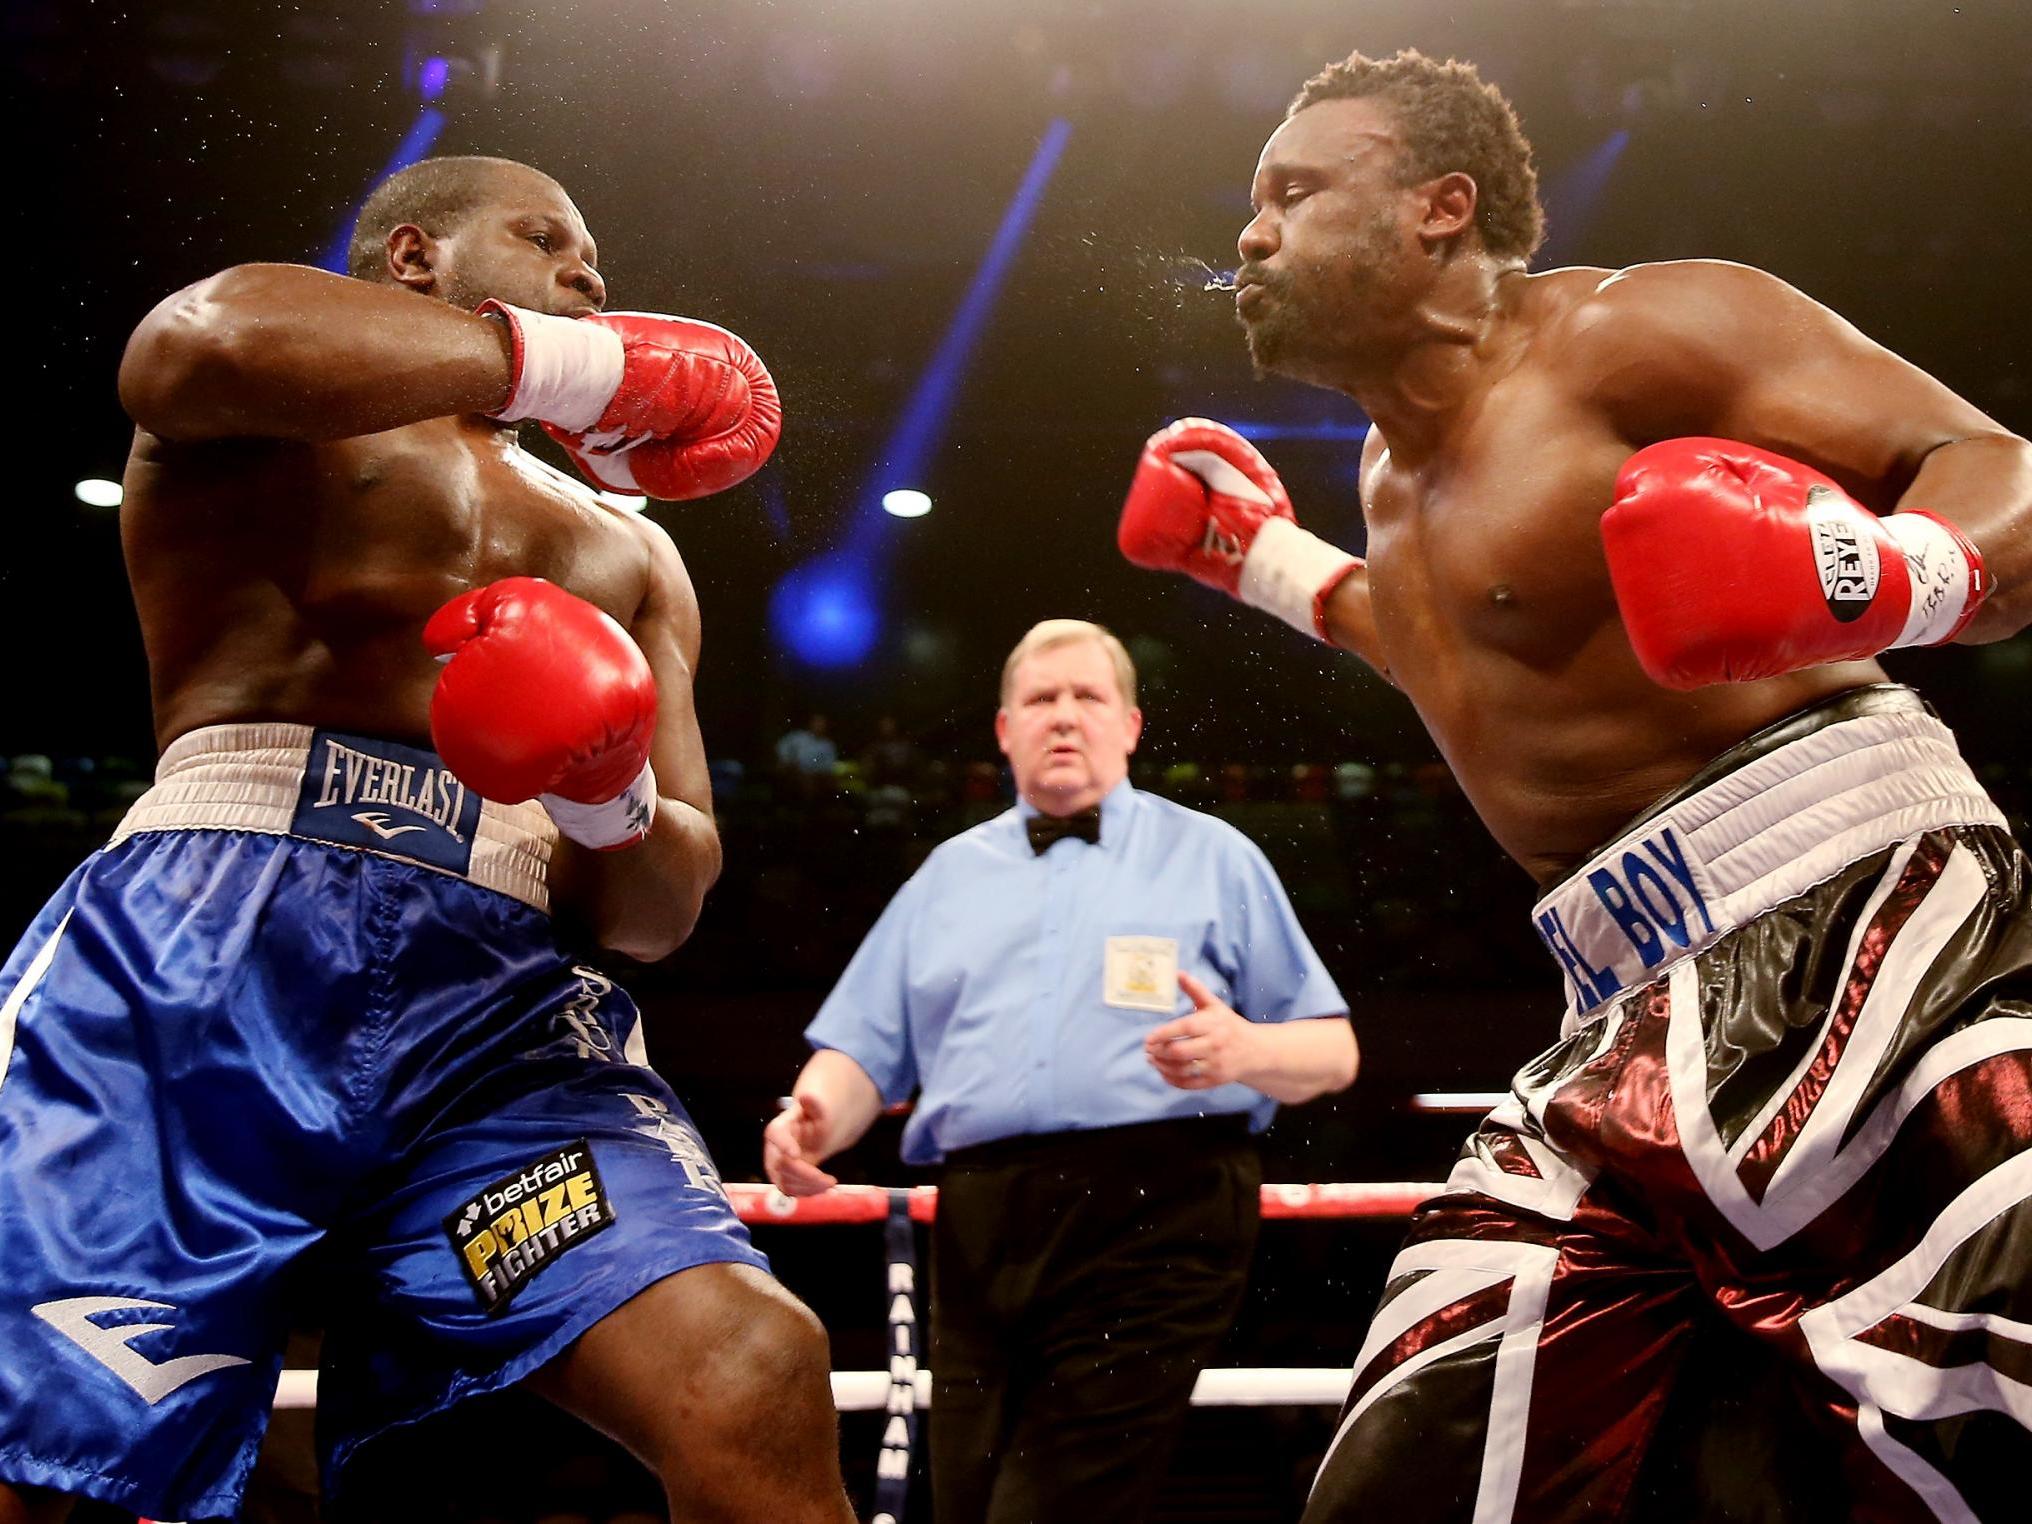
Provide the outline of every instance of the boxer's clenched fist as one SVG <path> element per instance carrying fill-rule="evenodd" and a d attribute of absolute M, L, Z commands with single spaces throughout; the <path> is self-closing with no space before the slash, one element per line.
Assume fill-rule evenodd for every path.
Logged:
<path fill-rule="evenodd" d="M 1326 599 L 1361 560 L 1299 527 L 1277 473 L 1246 439 L 1225 424 L 1188 417 L 1150 437 L 1126 498 L 1118 528 L 1118 545 L 1127 559 L 1144 567 L 1181 571 L 1244 602 L 1274 614 L 1315 638 L 1326 638 L 1320 616 Z"/>
<path fill-rule="evenodd" d="M 432 742 L 453 774 L 482 797 L 506 804 L 538 798 L 565 836 L 603 850 L 632 845 L 648 835 L 657 796 L 649 760 L 657 716 L 656 686 L 646 659 L 622 626 L 595 606 L 541 579 L 515 576 L 466 593 L 442 606 L 425 626 L 424 645 L 445 663 L 430 705 Z"/>
<path fill-rule="evenodd" d="M 1718 682 L 1755 680 L 1822 663 L 1867 657 L 1893 647 L 1942 643 L 1953 638 L 1973 616 L 1988 591 L 1981 556 L 1961 531 L 1929 512 L 1908 510 L 1881 517 L 1856 503 L 1824 473 L 1770 451 L 1726 439 L 1684 438 L 1657 443 L 1631 456 L 1619 473 L 1614 500 L 1600 523 L 1610 576 L 1633 649 L 1648 675 L 1664 686 L 1684 690 Z"/>
<path fill-rule="evenodd" d="M 567 450 L 583 474 L 603 488 L 678 500 L 701 497 L 736 485 L 765 464 L 780 437 L 782 412 L 772 377 L 751 348 L 733 333 L 707 322 L 647 313 L 595 313 L 573 319 L 535 313 L 490 300 L 477 310 L 506 322 L 513 340 L 510 396 L 492 416 L 508 421 L 536 418 Z"/>

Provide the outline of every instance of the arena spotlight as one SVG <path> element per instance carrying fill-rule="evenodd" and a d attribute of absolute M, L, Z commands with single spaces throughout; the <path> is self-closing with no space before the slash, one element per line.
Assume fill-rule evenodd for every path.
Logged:
<path fill-rule="evenodd" d="M 944 435 L 969 359 L 986 325 L 1005 277 L 1029 229 L 1070 136 L 1071 121 L 1059 117 L 1049 123 L 991 241 L 937 347 L 915 385 L 879 456 L 848 532 L 847 543 L 820 558 L 797 565 L 779 580 L 770 601 L 770 627 L 778 644 L 808 666 L 836 669 L 857 665 L 875 652 L 885 623 L 875 595 L 884 584 L 886 542 L 880 521 L 868 510 L 878 498 L 890 516 L 915 517 L 929 510 L 930 498 L 917 489 L 890 489 L 884 482 L 924 480 Z M 923 505 L 900 515 L 892 499 L 919 499 Z"/>
<path fill-rule="evenodd" d="M 1541 198 L 1548 211 L 1545 251 L 1557 250 L 1555 261 L 1566 260 L 1587 252 L 1588 233 L 1632 135 L 1628 128 L 1619 128 L 1582 158 L 1541 179 Z"/>
<path fill-rule="evenodd" d="M 451 60 L 442 56 L 431 56 L 424 60 L 418 72 L 418 90 L 425 101 L 436 101 L 443 95 L 451 74 Z"/>
<path fill-rule="evenodd" d="M 74 494 L 78 501 L 95 508 L 117 508 L 123 500 L 123 488 L 119 482 L 101 478 L 88 478 L 75 483 Z"/>
<path fill-rule="evenodd" d="M 881 500 L 883 509 L 890 515 L 900 518 L 916 518 L 928 514 L 932 506 L 932 499 L 927 493 L 913 489 L 895 489 L 885 493 Z"/>
<path fill-rule="evenodd" d="M 921 479 L 942 441 L 971 357 L 989 321 L 1001 289 L 1029 231 L 1073 130 L 1069 119 L 1059 118 L 1050 121 L 1005 212 L 935 351 L 917 381 L 881 453 L 878 478 Z M 871 532 L 872 519 L 862 518 L 862 540 Z"/>
<path fill-rule="evenodd" d="M 855 666 L 870 657 L 880 637 L 882 624 L 867 567 L 849 557 L 837 556 L 796 566 L 779 581 L 770 598 L 769 619 L 776 640 L 807 665 L 825 670 Z"/>

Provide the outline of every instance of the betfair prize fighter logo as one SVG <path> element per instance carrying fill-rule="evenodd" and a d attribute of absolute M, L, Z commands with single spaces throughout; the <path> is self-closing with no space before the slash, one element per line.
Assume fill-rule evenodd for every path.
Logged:
<path fill-rule="evenodd" d="M 490 1315 L 501 1312 L 528 1281 L 565 1252 L 615 1222 L 612 1206 L 604 1191 L 587 1142 L 583 1139 L 529 1162 L 516 1172 L 498 1180 L 444 1219 L 444 1227 L 483 1309 Z"/>

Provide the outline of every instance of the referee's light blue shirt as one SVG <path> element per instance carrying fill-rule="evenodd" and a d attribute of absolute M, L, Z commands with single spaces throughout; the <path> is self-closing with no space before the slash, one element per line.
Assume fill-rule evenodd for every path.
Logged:
<path fill-rule="evenodd" d="M 936 1163 L 946 1152 L 1007 1137 L 1217 1114 L 1247 1113 L 1256 1132 L 1270 1124 L 1277 1102 L 1241 1084 L 1190 1092 L 1167 1086 L 1143 1056 L 1146 1031 L 1193 1008 L 1181 992 L 1171 1014 L 1111 1005 L 1104 1000 L 1105 953 L 1110 937 L 1158 937 L 1176 941 L 1178 964 L 1248 1019 L 1266 1022 L 1339 1015 L 1347 1006 L 1297 921 L 1281 884 L 1255 843 L 1224 822 L 1132 788 L 1125 780 L 1103 800 L 1100 843 L 1063 838 L 1039 856 L 1028 845 L 1023 821 L 1036 812 L 1025 803 L 940 845 L 892 901 L 805 1032 L 812 1047 L 837 1049 L 862 1066 L 890 1104 L 922 1091 L 901 1143 L 906 1163 Z"/>

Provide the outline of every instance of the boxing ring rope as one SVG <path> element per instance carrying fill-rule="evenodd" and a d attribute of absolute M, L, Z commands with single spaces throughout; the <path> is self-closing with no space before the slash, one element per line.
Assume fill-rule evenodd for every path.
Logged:
<path fill-rule="evenodd" d="M 920 1185 L 901 1192 L 874 1186 L 842 1185 L 814 1198 L 791 1198 L 764 1184 L 730 1183 L 725 1189 L 742 1221 L 755 1225 L 876 1225 L 890 1219 L 892 1197 L 905 1197 L 910 1221 L 928 1224 L 936 1212 L 937 1187 Z M 1343 1220 L 1403 1218 L 1444 1188 L 1439 1182 L 1326 1182 L 1322 1183 L 1265 1183 L 1261 1189 L 1261 1209 L 1264 1220 Z M 1338 1405 L 1345 1397 L 1352 1374 L 1348 1368 L 1237 1368 L 1210 1368 L 1201 1372 L 1191 1400 L 1195 1406 Z M 842 1412 L 878 1410 L 889 1406 L 894 1376 L 890 1370 L 832 1372 L 834 1400 Z M 284 1370 L 273 1401 L 276 1409 L 315 1407 L 317 1371 Z M 914 1369 L 915 1407 L 930 1405 L 930 1377 L 927 1369 Z"/>
<path fill-rule="evenodd" d="M 743 1221 L 752 1224 L 873 1224 L 888 1220 L 893 1196 L 905 1196 L 910 1220 L 929 1223 L 936 1211 L 937 1187 L 921 1186 L 897 1193 L 881 1187 L 844 1185 L 815 1197 L 791 1198 L 766 1185 L 732 1184 L 727 1191 Z M 1329 1183 L 1265 1183 L 1261 1189 L 1261 1209 L 1264 1220 L 1342 1220 L 1404 1217 L 1443 1187 L 1437 1182 Z M 1211 1368 L 1200 1372 L 1191 1400 L 1194 1406 L 1338 1405 L 1345 1399 L 1352 1373 L 1348 1368 L 1243 1368 Z M 831 1377 L 835 1403 L 841 1412 L 877 1410 L 892 1407 L 893 1371 L 835 1371 Z M 914 1410 L 929 1406 L 931 1386 L 928 1370 L 913 1370 Z"/>
<path fill-rule="evenodd" d="M 1345 1219 L 1407 1216 L 1421 1203 L 1443 1189 L 1437 1182 L 1329 1183 L 1265 1184 L 1260 1188 L 1263 1219 Z M 792 1199 L 768 1185 L 735 1183 L 725 1188 L 741 1219 L 748 1224 L 844 1224 L 881 1222 L 889 1215 L 890 1188 L 842 1184 L 819 1196 Z M 915 1222 L 930 1223 L 936 1212 L 937 1186 L 909 1187 L 909 1215 Z"/>

